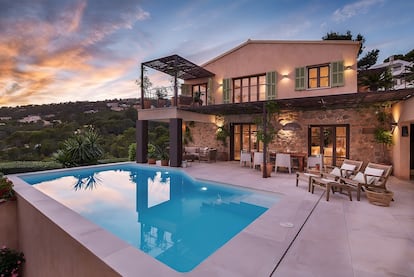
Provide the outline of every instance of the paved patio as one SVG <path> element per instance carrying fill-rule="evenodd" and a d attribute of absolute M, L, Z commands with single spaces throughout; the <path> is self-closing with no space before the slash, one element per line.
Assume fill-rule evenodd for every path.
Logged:
<path fill-rule="evenodd" d="M 315 188 L 315 194 L 308 193 L 306 182 L 299 183 L 299 187 L 295 187 L 295 174 L 277 173 L 266 179 L 262 178 L 260 171 L 240 166 L 238 162 L 194 163 L 184 171 L 197 178 L 206 179 L 279 193 L 285 195 L 275 209 L 271 209 L 258 220 L 188 275 L 195 276 L 356 276 L 414 276 L 414 181 L 401 181 L 394 177 L 390 178 L 388 188 L 394 192 L 394 200 L 389 207 L 381 207 L 370 204 L 363 193 L 360 201 L 356 201 L 355 192 L 352 203 L 346 195 L 336 193 L 331 195 L 329 203 L 325 199 L 323 189 Z M 232 253 L 239 253 L 244 251 L 245 255 L 237 260 L 231 260 Z M 252 243 L 262 244 L 260 253 L 256 252 L 257 244 L 252 248 L 247 244 Z M 294 228 L 284 228 L 282 222 L 293 222 Z M 228 266 L 232 263 L 237 263 L 238 270 Z"/>

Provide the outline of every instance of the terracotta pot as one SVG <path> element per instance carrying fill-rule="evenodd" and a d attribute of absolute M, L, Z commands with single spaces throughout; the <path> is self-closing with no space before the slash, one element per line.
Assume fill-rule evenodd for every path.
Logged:
<path fill-rule="evenodd" d="M 156 164 L 156 159 L 152 158 L 148 158 L 148 164 Z"/>
<path fill-rule="evenodd" d="M 168 166 L 169 162 L 169 160 L 161 160 L 161 165 L 164 166 Z"/>
<path fill-rule="evenodd" d="M 273 164 L 271 163 L 267 163 L 266 165 L 266 169 L 267 177 L 271 177 L 271 174 L 273 170 Z M 264 164 L 261 164 L 261 171 L 263 175 L 263 172 Z"/>

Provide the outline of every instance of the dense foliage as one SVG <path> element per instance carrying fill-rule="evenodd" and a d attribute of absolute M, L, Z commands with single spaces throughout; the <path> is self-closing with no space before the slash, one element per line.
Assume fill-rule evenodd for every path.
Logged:
<path fill-rule="evenodd" d="M 104 154 L 104 159 L 123 158 L 128 158 L 128 148 L 130 144 L 135 142 L 135 124 L 137 116 L 137 112 L 133 106 L 136 104 L 136 100 L 131 99 L 121 101 L 81 102 L 44 105 L 36 105 L 17 107 L 12 108 L 8 107 L 4 107 L 0 108 L 0 161 L 40 161 L 51 160 L 53 154 L 63 147 L 65 140 L 73 136 L 76 131 L 86 126 L 93 126 L 101 136 L 101 144 Z M 24 122 L 22 121 L 29 116 L 37 116 L 41 120 L 30 122 Z M 108 103 L 116 103 L 120 106 L 123 105 L 123 109 L 117 110 L 112 110 Z"/>

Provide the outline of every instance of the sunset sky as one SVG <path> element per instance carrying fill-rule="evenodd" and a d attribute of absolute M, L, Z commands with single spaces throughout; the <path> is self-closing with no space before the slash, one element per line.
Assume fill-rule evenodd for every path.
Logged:
<path fill-rule="evenodd" d="M 398 0 L 371 0 L 337 1 L 247 0 L 231 1 L 223 0 L 205 1 L 107 0 L 0 0 L 0 106 L 10 106 L 74 101 L 137 98 L 138 88 L 134 81 L 139 75 L 140 63 L 175 53 L 196 63 L 201 64 L 233 48 L 249 39 L 282 40 L 319 40 L 330 31 L 345 33 L 349 29 L 355 37 L 360 32 L 366 39 L 366 51 L 380 49 L 380 61 L 393 54 L 405 54 L 414 48 L 414 1 Z"/>

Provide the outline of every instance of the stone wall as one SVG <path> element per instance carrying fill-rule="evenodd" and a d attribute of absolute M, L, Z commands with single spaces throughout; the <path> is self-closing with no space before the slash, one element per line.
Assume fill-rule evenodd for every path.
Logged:
<path fill-rule="evenodd" d="M 227 147 L 224 146 L 222 142 L 216 139 L 217 127 L 214 123 L 205 123 L 195 122 L 193 126 L 188 128 L 190 128 L 193 141 L 188 144 L 188 146 L 194 146 L 203 147 L 216 148 L 218 155 L 217 160 L 228 160 L 229 144 L 229 138 L 227 138 Z"/>
<path fill-rule="evenodd" d="M 269 148 L 278 151 L 282 151 L 287 150 L 307 153 L 308 149 L 308 129 L 309 125 L 349 124 L 350 128 L 350 150 L 349 159 L 362 160 L 366 162 L 382 162 L 390 160 L 390 150 L 386 149 L 384 158 L 383 145 L 376 142 L 374 138 L 374 132 L 379 123 L 376 116 L 377 109 L 372 108 L 348 109 L 325 110 L 315 111 L 283 111 L 276 117 L 283 129 L 277 131 L 277 138 L 270 144 Z"/>
<path fill-rule="evenodd" d="M 385 152 L 382 144 L 375 142 L 374 135 L 375 128 L 379 125 L 376 115 L 377 110 L 374 106 L 369 108 L 351 109 L 319 110 L 320 111 L 281 111 L 275 118 L 279 130 L 273 142 L 269 145 L 269 149 L 279 151 L 293 151 L 307 153 L 308 149 L 308 131 L 309 125 L 349 124 L 350 128 L 350 159 L 363 160 L 365 163 L 370 162 L 383 162 L 391 160 L 390 148 L 385 148 Z M 207 146 L 217 148 L 219 152 L 229 152 L 229 145 L 225 148 L 215 137 L 217 128 L 214 124 L 196 123 L 191 129 L 193 137 L 193 143 L 190 145 L 201 146 Z M 234 122 L 254 122 L 253 116 L 249 118 L 233 116 L 225 118 L 227 123 Z M 237 119 L 244 119 L 240 121 Z"/>

